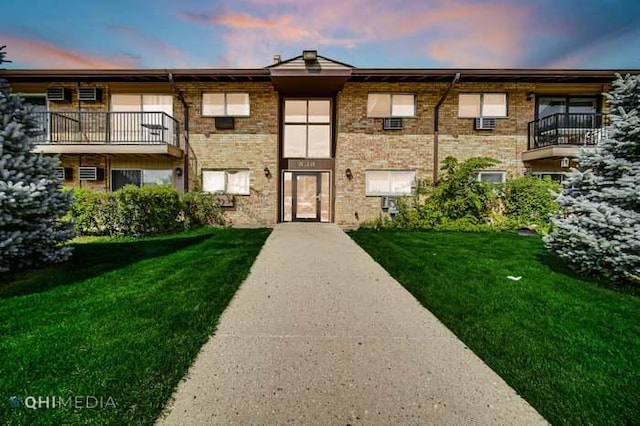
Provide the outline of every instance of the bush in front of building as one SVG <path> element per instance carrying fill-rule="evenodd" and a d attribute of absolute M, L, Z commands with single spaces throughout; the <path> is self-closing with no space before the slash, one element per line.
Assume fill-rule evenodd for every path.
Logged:
<path fill-rule="evenodd" d="M 226 221 L 217 195 L 198 191 L 185 193 L 182 198 L 184 215 L 184 226 L 188 229 L 201 226 L 226 225 Z"/>
<path fill-rule="evenodd" d="M 362 225 L 376 228 L 389 227 L 412 229 L 428 229 L 448 231 L 471 231 L 475 232 L 512 230 L 525 227 L 534 229 L 541 233 L 546 233 L 550 230 L 552 216 L 559 211 L 559 206 L 555 200 L 555 195 L 560 189 L 560 185 L 550 180 L 526 176 L 508 180 L 505 184 L 487 184 L 477 180 L 478 171 L 497 164 L 497 160 L 477 157 L 460 163 L 453 158 L 446 158 L 443 168 L 448 173 L 433 187 L 419 183 L 415 196 L 401 198 L 397 203 L 398 212 L 393 220 L 378 220 Z"/>
<path fill-rule="evenodd" d="M 530 176 L 522 176 L 507 181 L 504 186 L 503 204 L 505 209 L 503 213 L 506 217 L 511 228 L 530 227 L 541 233 L 545 234 L 549 232 L 552 223 L 552 217 L 560 211 L 560 206 L 555 199 L 562 186 L 557 182 L 552 181 L 549 177 L 541 178 Z"/>
<path fill-rule="evenodd" d="M 79 234 L 86 235 L 115 236 L 130 236 L 134 237 L 163 234 L 200 226 L 224 224 L 224 216 L 216 195 L 198 192 L 188 193 L 182 196 L 171 186 L 154 186 L 140 187 L 128 185 L 114 192 L 99 192 L 87 189 L 73 189 L 73 204 L 69 216 Z"/>

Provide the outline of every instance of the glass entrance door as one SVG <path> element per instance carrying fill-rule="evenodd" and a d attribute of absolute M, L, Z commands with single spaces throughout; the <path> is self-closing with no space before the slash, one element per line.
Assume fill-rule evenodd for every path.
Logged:
<path fill-rule="evenodd" d="M 330 172 L 326 171 L 314 172 L 316 171 L 285 171 L 283 174 L 283 214 L 282 218 L 284 222 L 297 221 L 305 221 L 326 222 L 330 222 Z"/>
<path fill-rule="evenodd" d="M 293 221 L 320 221 L 320 208 L 321 188 L 320 173 L 314 173 L 310 174 L 304 173 L 293 173 Z"/>

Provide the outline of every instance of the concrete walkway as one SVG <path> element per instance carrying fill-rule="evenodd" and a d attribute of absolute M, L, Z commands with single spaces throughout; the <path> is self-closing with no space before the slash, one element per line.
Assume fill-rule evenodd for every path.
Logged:
<path fill-rule="evenodd" d="M 543 418 L 342 231 L 334 224 L 279 224 L 268 239 L 249 275 L 222 316 L 216 333 L 204 347 L 174 396 L 175 401 L 159 424 L 367 424 L 545 424 Z"/>

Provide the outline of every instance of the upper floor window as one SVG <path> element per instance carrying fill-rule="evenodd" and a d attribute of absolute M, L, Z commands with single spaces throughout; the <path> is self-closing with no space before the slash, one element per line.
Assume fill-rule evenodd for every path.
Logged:
<path fill-rule="evenodd" d="M 118 112 L 163 112 L 170 116 L 173 116 L 173 95 L 129 94 L 113 94 L 111 97 L 111 111 Z"/>
<path fill-rule="evenodd" d="M 416 105 L 415 94 L 402 94 L 380 93 L 369 93 L 367 105 L 367 116 L 372 118 L 407 117 L 416 117 Z"/>
<path fill-rule="evenodd" d="M 241 117 L 248 117 L 250 114 L 250 110 L 249 93 L 202 93 L 202 116 L 220 117 L 222 116 Z"/>
<path fill-rule="evenodd" d="M 539 96 L 538 101 L 537 118 L 542 118 L 559 113 L 584 114 L 596 114 L 598 107 L 598 101 L 597 97 L 591 96 L 575 96 L 571 97 L 563 96 Z"/>
<path fill-rule="evenodd" d="M 492 117 L 507 117 L 507 97 L 506 93 L 462 93 L 459 95 L 458 112 L 458 117 L 463 118 Z"/>

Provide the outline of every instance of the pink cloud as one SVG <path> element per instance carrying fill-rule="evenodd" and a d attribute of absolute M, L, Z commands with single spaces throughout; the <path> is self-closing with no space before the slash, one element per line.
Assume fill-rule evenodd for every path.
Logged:
<path fill-rule="evenodd" d="M 398 0 L 379 2 L 364 0 L 345 1 L 341 0 L 307 1 L 303 0 L 241 0 L 235 4 L 252 3 L 253 15 L 226 10 L 212 14 L 181 12 L 180 18 L 213 26 L 223 31 L 226 47 L 225 64 L 240 66 L 267 65 L 272 54 L 292 45 L 310 47 L 337 46 L 352 49 L 362 44 L 393 42 L 405 38 L 424 39 L 418 47 L 418 53 L 430 56 L 447 66 L 505 66 L 515 63 L 524 53 L 521 48 L 527 34 L 531 12 L 527 6 L 495 0 L 483 3 L 471 0 L 409 2 Z"/>
<path fill-rule="evenodd" d="M 7 47 L 7 55 L 9 60 L 31 66 L 50 68 L 103 69 L 132 68 L 137 66 L 137 60 L 129 56 L 124 56 L 114 59 L 112 58 L 108 59 L 98 56 L 87 54 L 73 50 L 68 50 L 50 43 L 38 40 L 16 37 L 4 34 L 0 34 L 0 38 Z"/>

